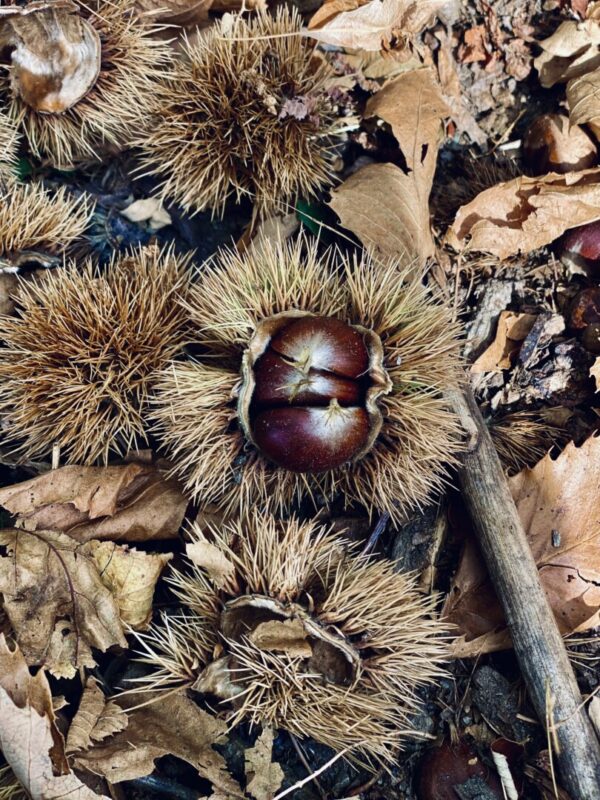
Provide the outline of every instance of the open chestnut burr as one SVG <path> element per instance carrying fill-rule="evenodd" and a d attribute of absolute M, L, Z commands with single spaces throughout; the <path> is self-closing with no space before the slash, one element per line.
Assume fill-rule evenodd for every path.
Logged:
<path fill-rule="evenodd" d="M 368 254 L 349 260 L 333 249 L 324 253 L 301 237 L 296 242 L 264 243 L 243 253 L 224 249 L 202 268 L 185 304 L 194 342 L 193 359 L 177 359 L 157 375 L 153 402 L 154 430 L 179 475 L 202 507 L 211 506 L 229 514 L 257 506 L 285 513 L 306 496 L 326 505 L 337 497 L 402 518 L 408 510 L 422 504 L 443 485 L 445 473 L 461 446 L 462 429 L 445 399 L 445 392 L 461 380 L 458 328 L 447 309 L 424 284 L 418 271 L 395 261 L 381 261 Z"/>
<path fill-rule="evenodd" d="M 369 451 L 382 426 L 382 415 L 377 403 L 380 396 L 391 392 L 391 382 L 383 366 L 383 349 L 380 338 L 372 331 L 336 318 L 296 312 L 283 312 L 261 322 L 244 355 L 242 369 L 244 378 L 238 405 L 238 413 L 247 438 L 272 462 L 294 472 L 319 473 L 339 467 L 345 463 L 362 457 Z"/>

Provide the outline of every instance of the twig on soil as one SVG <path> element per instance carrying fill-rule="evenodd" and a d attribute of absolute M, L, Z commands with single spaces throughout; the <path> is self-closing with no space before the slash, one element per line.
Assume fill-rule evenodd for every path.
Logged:
<path fill-rule="evenodd" d="M 372 552 L 381 536 L 385 530 L 390 519 L 390 514 L 387 512 L 383 512 L 380 516 L 363 549 L 361 555 L 367 555 Z"/>
<path fill-rule="evenodd" d="M 301 788 L 316 777 L 324 772 L 348 752 L 352 748 L 345 748 L 345 749 L 337 753 L 327 762 L 309 775 L 292 786 L 289 787 L 275 796 L 272 800 L 279 800 L 294 791 Z"/>
<path fill-rule="evenodd" d="M 514 647 L 528 692 L 539 718 L 545 721 L 550 735 L 555 736 L 560 748 L 556 755 L 563 783 L 568 792 L 578 800 L 600 800 L 600 744 L 582 704 L 582 698 L 563 641 L 547 598 L 541 586 L 536 565 L 492 440 L 470 389 L 453 394 L 451 400 L 467 434 L 467 451 L 458 477 L 463 497 L 472 519 L 493 585 L 505 612 Z M 549 719 L 547 698 L 552 700 Z"/>
<path fill-rule="evenodd" d="M 296 737 L 290 732 L 290 736 L 292 743 L 301 762 L 309 775 L 311 774 L 311 768 L 307 761 L 303 751 Z M 325 800 L 326 794 L 316 777 L 314 775 L 312 779 L 321 797 Z"/>

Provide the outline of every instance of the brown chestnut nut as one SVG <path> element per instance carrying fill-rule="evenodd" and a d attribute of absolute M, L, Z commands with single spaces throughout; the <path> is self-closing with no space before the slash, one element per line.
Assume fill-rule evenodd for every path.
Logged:
<path fill-rule="evenodd" d="M 591 276 L 596 276 L 600 274 L 600 220 L 568 230 L 559 242 L 558 249 L 561 262 L 575 271 L 582 272 Z"/>
<path fill-rule="evenodd" d="M 536 176 L 554 172 L 562 174 L 594 167 L 597 163 L 597 152 L 595 144 L 583 129 L 576 125 L 570 125 L 568 117 L 558 114 L 545 114 L 535 119 L 526 131 L 523 141 L 523 161 Z"/>
<path fill-rule="evenodd" d="M 272 349 L 305 370 L 311 369 L 324 370 L 340 376 L 356 379 L 365 374 L 369 365 L 369 355 L 362 336 L 355 328 L 335 318 L 329 317 L 315 317 L 305 316 L 286 326 L 273 337 L 270 344 Z"/>
<path fill-rule="evenodd" d="M 360 382 L 322 371 L 311 369 L 306 372 L 298 369 L 283 357 L 269 350 L 258 361 L 255 370 L 256 386 L 253 397 L 253 407 L 272 407 L 294 403 L 298 405 L 328 405 L 331 400 L 336 399 L 344 406 L 359 404 L 364 393 Z"/>
<path fill-rule="evenodd" d="M 579 292 L 575 297 L 570 307 L 569 320 L 569 326 L 572 330 L 581 331 L 581 343 L 590 353 L 600 353 L 600 287 L 589 287 Z"/>
<path fill-rule="evenodd" d="M 383 349 L 379 337 L 373 332 L 332 317 L 318 316 L 291 311 L 266 319 L 258 327 L 244 358 L 244 379 L 238 402 L 240 421 L 248 438 L 268 460 L 293 472 L 318 473 L 334 469 L 367 453 L 381 428 L 382 416 L 376 401 L 392 387 L 383 365 Z"/>
<path fill-rule="evenodd" d="M 328 407 L 299 407 L 275 408 L 258 413 L 253 421 L 253 432 L 255 441 L 261 451 L 274 462 L 295 472 L 321 472 L 338 467 L 351 459 L 366 443 L 369 431 L 368 415 L 362 407 L 342 408 L 334 398 Z"/>

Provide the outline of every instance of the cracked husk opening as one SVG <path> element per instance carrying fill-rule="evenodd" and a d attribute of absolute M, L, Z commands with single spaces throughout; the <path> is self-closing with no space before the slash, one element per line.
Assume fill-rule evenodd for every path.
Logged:
<path fill-rule="evenodd" d="M 292 321 L 305 317 L 315 317 L 320 315 L 298 310 L 292 310 L 273 315 L 259 322 L 242 358 L 241 371 L 242 378 L 237 399 L 237 410 L 240 423 L 245 436 L 254 446 L 258 448 L 252 434 L 250 418 L 250 408 L 256 384 L 254 373 L 254 366 L 267 349 L 273 336 Z M 391 392 L 393 385 L 385 368 L 383 347 L 380 337 L 373 331 L 360 325 L 348 324 L 362 335 L 369 355 L 369 364 L 368 375 L 371 382 L 365 397 L 365 407 L 369 420 L 369 434 L 365 444 L 352 459 L 353 462 L 359 461 L 372 449 L 383 425 L 383 417 L 377 400 Z"/>

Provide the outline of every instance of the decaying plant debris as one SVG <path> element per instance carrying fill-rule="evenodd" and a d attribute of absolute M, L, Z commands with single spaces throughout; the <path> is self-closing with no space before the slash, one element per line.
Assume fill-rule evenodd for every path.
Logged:
<path fill-rule="evenodd" d="M 0 798 L 283 800 L 446 800 L 597 800 L 599 672 L 598 391 L 600 384 L 600 3 L 586 0 L 465 0 L 318 0 L 286 4 L 278 0 L 18 0 L 0 9 Z"/>

